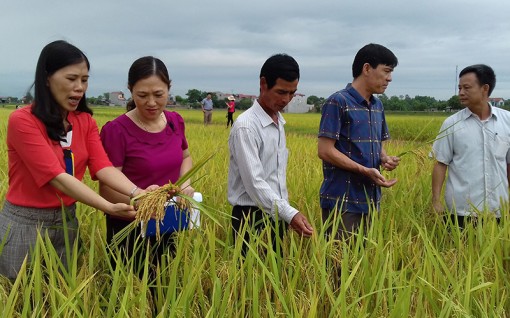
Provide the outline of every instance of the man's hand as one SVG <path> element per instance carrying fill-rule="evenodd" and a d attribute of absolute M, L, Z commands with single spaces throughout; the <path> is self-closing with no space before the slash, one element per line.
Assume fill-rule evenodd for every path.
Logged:
<path fill-rule="evenodd" d="M 378 169 L 372 168 L 368 168 L 367 171 L 366 176 L 370 178 L 376 185 L 389 188 L 390 187 L 397 183 L 397 179 L 386 180 L 382 174 L 380 173 Z"/>
<path fill-rule="evenodd" d="M 306 237 L 310 237 L 313 233 L 313 229 L 306 218 L 303 214 L 298 212 L 293 218 L 290 223 L 290 227 L 295 231 L 301 235 Z"/>
<path fill-rule="evenodd" d="M 432 206 L 434 210 L 437 214 L 444 214 L 445 210 L 445 208 L 440 199 L 433 199 L 432 202 Z"/>
<path fill-rule="evenodd" d="M 390 171 L 394 170 L 399 164 L 400 160 L 400 158 L 396 156 L 386 156 L 381 158 L 381 164 L 384 169 Z"/>

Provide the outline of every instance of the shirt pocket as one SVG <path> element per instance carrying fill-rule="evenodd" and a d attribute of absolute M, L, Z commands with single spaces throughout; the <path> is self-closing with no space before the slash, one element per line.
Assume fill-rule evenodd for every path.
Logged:
<path fill-rule="evenodd" d="M 505 160 L 510 149 L 510 137 L 506 136 L 495 135 L 495 139 L 494 156 L 499 160 Z"/>

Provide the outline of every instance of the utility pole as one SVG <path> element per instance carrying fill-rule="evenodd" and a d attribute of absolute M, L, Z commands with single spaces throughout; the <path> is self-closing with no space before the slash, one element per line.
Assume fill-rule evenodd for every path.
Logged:
<path fill-rule="evenodd" d="M 455 72 L 455 83 L 454 92 L 453 96 L 457 95 L 458 85 L 457 81 L 458 79 L 458 65 L 456 65 Z"/>

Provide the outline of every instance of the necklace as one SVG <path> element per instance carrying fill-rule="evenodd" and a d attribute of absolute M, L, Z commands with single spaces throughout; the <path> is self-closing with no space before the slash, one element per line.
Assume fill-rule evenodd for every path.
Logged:
<path fill-rule="evenodd" d="M 136 110 L 134 116 L 140 127 L 144 129 L 147 132 L 151 132 L 140 118 L 137 111 Z M 161 121 L 165 124 L 164 125 L 166 124 L 166 120 L 164 115 L 161 112 L 160 117 Z M 157 132 L 161 131 L 160 130 L 160 122 L 158 119 L 157 126 Z"/>

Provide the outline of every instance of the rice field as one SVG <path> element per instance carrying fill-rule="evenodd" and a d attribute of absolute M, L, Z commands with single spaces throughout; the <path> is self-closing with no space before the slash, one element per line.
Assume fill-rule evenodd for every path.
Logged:
<path fill-rule="evenodd" d="M 383 200 L 380 213 L 374 214 L 370 230 L 347 243 L 324 239 L 318 196 L 322 175 L 321 163 L 317 156 L 316 135 L 320 119 L 320 114 L 285 114 L 288 147 L 290 151 L 287 178 L 291 203 L 308 217 L 316 231 L 311 239 L 305 239 L 289 231 L 282 242 L 283 256 L 269 251 L 265 256 L 256 252 L 267 244 L 267 232 L 252 241 L 247 258 L 241 262 L 240 246 L 233 246 L 227 216 L 232 208 L 226 200 L 228 161 L 226 118 L 223 111 L 214 111 L 212 126 L 203 127 L 201 111 L 177 110 L 186 121 L 186 132 L 192 157 L 197 160 L 215 151 L 215 155 L 199 172 L 194 188 L 203 194 L 203 201 L 218 223 L 203 215 L 200 228 L 179 233 L 175 255 L 164 257 L 155 280 L 149 277 L 147 263 L 142 277 L 133 273 L 131 260 L 112 268 L 107 259 L 116 253 L 105 243 L 105 218 L 101 212 L 80 204 L 78 208 L 81 244 L 73 246 L 70 270 L 64 270 L 43 232 L 35 247 L 32 265 L 24 267 L 14 283 L 0 277 L 0 317 L 345 317 L 510 317 L 510 221 L 506 212 L 500 224 L 485 216 L 483 226 L 468 227 L 463 232 L 454 226 L 449 227 L 431 209 L 431 174 L 433 162 L 427 156 L 430 146 L 429 141 L 434 139 L 444 118 L 444 114 L 420 115 L 387 114 L 387 119 L 392 139 L 386 143 L 387 152 L 394 155 L 410 150 L 414 152 L 404 156 L 398 169 L 386 174 L 399 180 L 393 188 L 383 190 Z M 5 142 L 0 142 L 0 197 L 3 202 L 7 186 L 7 159 Z M 100 126 L 124 112 L 119 108 L 95 108 L 95 118 Z M 0 108 L 0 139 L 5 140 L 7 118 L 13 107 Z M 84 182 L 97 190 L 97 184 L 87 178 Z"/>

